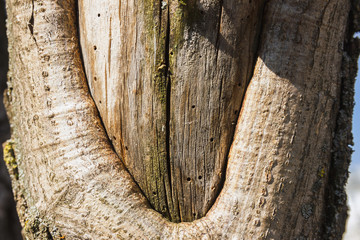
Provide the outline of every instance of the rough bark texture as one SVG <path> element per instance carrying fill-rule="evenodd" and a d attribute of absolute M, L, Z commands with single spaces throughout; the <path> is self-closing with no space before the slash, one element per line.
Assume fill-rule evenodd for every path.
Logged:
<path fill-rule="evenodd" d="M 352 119 L 354 103 L 354 84 L 356 75 L 358 71 L 358 67 L 357 63 L 360 49 L 360 43 L 359 38 L 353 38 L 354 33 L 360 31 L 360 1 L 356 0 L 352 2 L 352 9 L 350 13 L 344 44 L 342 45 L 343 49 L 342 67 L 340 76 L 341 80 L 341 95 L 339 99 L 339 110 L 336 122 L 336 128 L 334 134 L 332 152 L 332 157 L 329 174 L 329 182 L 326 191 L 326 210 L 327 215 L 324 227 L 325 239 L 341 239 L 342 234 L 345 230 L 345 223 L 348 216 L 347 212 L 348 208 L 346 201 L 347 197 L 345 186 L 349 175 L 348 171 L 351 159 L 353 141 L 352 132 Z"/>
<path fill-rule="evenodd" d="M 26 236 L 31 239 L 47 238 L 90 239 L 263 239 L 322 239 L 330 234 L 334 238 L 341 235 L 344 223 L 338 214 L 328 214 L 326 207 L 333 194 L 325 189 L 333 183 L 332 177 L 340 178 L 339 174 L 329 175 L 334 167 L 331 163 L 332 136 L 336 127 L 336 119 L 341 119 L 342 109 L 349 107 L 342 100 L 346 92 L 342 91 L 344 84 L 350 84 L 347 77 L 342 78 L 343 52 L 347 49 L 346 32 L 351 4 L 350 0 L 317 0 L 301 1 L 273 0 L 266 3 L 257 61 L 241 108 L 228 158 L 225 181 L 221 193 L 205 216 L 190 223 L 173 223 L 152 209 L 112 148 L 88 89 L 81 60 L 76 23 L 75 1 L 67 0 L 49 1 L 12 0 L 7 3 L 9 16 L 8 27 L 10 62 L 8 101 L 9 116 L 13 127 L 12 140 L 6 145 L 18 208 Z M 172 99 L 180 96 L 181 80 L 185 87 L 189 79 L 185 73 L 176 71 L 179 62 L 191 69 L 186 63 L 191 56 L 181 55 L 181 47 L 174 55 L 174 82 L 169 90 L 180 91 L 169 100 L 171 110 Z M 153 74 L 161 58 L 146 49 L 142 54 L 155 56 L 155 63 L 145 68 L 143 74 Z M 214 45 L 225 65 L 238 63 L 226 60 L 229 54 L 220 45 Z M 182 48 L 193 38 L 186 38 L 187 29 L 179 33 L 184 34 Z M 169 75 L 162 76 L 160 80 L 168 87 Z M 121 15 L 126 19 L 135 14 L 141 18 L 141 10 L 127 16 Z M 170 130 L 182 122 L 168 123 Z M 191 95 L 178 105 L 193 101 Z M 130 68 L 129 74 L 139 74 L 136 68 Z M 353 77 L 354 68 L 344 68 L 349 70 L 349 77 Z M 155 121 L 164 113 L 159 109 Z M 128 56 L 120 52 L 120 56 L 129 61 Z M 348 62 L 352 63 L 357 59 L 355 54 Z M 148 94 L 161 94 L 154 89 Z M 139 47 L 143 40 L 133 42 Z M 339 211 L 343 215 L 346 210 L 342 207 Z M 109 71 L 105 67 L 99 74 Z M 141 24 L 141 19 L 137 19 L 136 24 Z M 211 58 L 203 63 L 212 63 Z M 172 66 L 170 59 L 167 71 Z M 170 5 L 177 9 L 182 6 Z M 192 176 L 198 176 L 196 170 Z M 93 18 L 100 18 L 95 13 Z"/>
<path fill-rule="evenodd" d="M 263 1 L 252 2 L 246 1 L 190 1 L 183 4 L 177 0 L 167 1 L 86 1 L 80 1 L 80 33 L 85 67 L 90 89 L 102 119 L 116 151 L 122 158 L 126 166 L 154 208 L 174 221 L 190 221 L 203 217 L 214 202 L 222 186 L 225 172 L 226 161 L 242 100 L 254 66 L 263 7 Z"/>
<path fill-rule="evenodd" d="M 20 229 L 20 224 L 16 213 L 15 204 L 12 193 L 11 189 L 11 185 L 10 178 L 3 159 L 3 150 L 0 146 L 0 215 L 0 239 L 9 240 L 21 239 Z M 0 0 L 0 144 L 2 145 L 6 140 L 10 138 L 10 129 L 5 110 L 2 99 L 3 99 L 3 93 L 6 87 L 6 77 L 8 66 L 7 41 L 6 36 L 5 21 L 6 17 L 5 10 L 5 1 Z"/>

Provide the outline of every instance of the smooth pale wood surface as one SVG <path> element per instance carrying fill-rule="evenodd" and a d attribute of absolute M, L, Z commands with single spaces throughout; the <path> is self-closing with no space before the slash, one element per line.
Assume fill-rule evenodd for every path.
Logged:
<path fill-rule="evenodd" d="M 86 73 L 92 95 L 98 108 L 108 134 L 116 151 L 123 160 L 127 168 L 154 208 L 174 221 L 190 221 L 204 216 L 215 200 L 223 184 L 227 157 L 245 90 L 253 69 L 261 20 L 263 1 L 212 1 L 208 0 L 179 2 L 181 1 L 124 1 L 82 0 L 79 5 L 81 45 Z"/>
<path fill-rule="evenodd" d="M 76 1 L 69 0 L 53 1 L 7 0 L 10 67 L 8 89 L 6 96 L 18 175 L 12 175 L 15 197 L 25 237 L 29 239 L 64 239 L 136 239 L 340 239 L 343 232 L 344 222 L 340 214 L 347 215 L 343 210 L 334 216 L 327 208 L 333 195 L 328 196 L 326 190 L 332 177 L 330 173 L 335 167 L 331 162 L 333 133 L 335 128 L 335 120 L 351 118 L 350 114 L 339 108 L 343 98 L 350 94 L 341 89 L 352 80 L 340 77 L 355 74 L 356 54 L 350 55 L 348 41 L 353 37 L 345 35 L 345 27 L 349 20 L 350 2 L 345 0 L 316 0 L 300 2 L 281 0 L 269 1 L 265 11 L 260 48 L 253 76 L 248 86 L 230 150 L 224 186 L 214 205 L 203 218 L 192 222 L 172 223 L 151 208 L 120 160 L 115 153 L 103 128 L 94 103 L 89 93 L 81 59 L 76 22 Z M 349 134 L 349 129 L 345 128 L 340 135 Z M 347 146 L 349 142 L 343 141 L 338 144 Z M 344 211 L 346 203 L 340 203 Z"/>

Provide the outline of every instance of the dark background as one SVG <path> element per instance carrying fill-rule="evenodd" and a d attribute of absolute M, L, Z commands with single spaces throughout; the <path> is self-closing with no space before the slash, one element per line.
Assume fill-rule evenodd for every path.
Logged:
<path fill-rule="evenodd" d="M 7 169 L 3 160 L 3 149 L 4 148 L 0 147 L 0 240 L 18 240 L 22 239 L 20 232 L 21 228 L 18 219 L 11 189 L 11 184 L 9 176 Z M 6 77 L 8 66 L 8 62 L 7 43 L 5 21 L 6 17 L 5 8 L 5 0 L 0 0 L 0 140 L 1 146 L 4 141 L 10 138 L 10 130 L 9 125 L 3 103 L 3 93 L 6 88 Z"/>

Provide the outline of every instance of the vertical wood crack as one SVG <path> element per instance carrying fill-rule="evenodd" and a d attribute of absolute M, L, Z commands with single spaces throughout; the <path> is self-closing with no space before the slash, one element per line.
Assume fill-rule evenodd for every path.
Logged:
<path fill-rule="evenodd" d="M 170 13 L 169 3 L 167 6 L 167 20 L 165 46 L 165 56 L 164 56 L 166 68 L 165 76 L 166 82 L 167 80 L 166 87 L 166 127 L 165 125 L 166 131 L 166 138 L 166 161 L 168 177 L 169 185 L 169 192 L 164 194 L 166 195 L 166 203 L 169 210 L 169 205 L 168 201 L 171 200 L 172 196 L 172 179 L 171 175 L 170 156 L 170 119 L 171 91 L 171 82 L 169 66 L 169 59 L 170 31 L 170 16 L 169 11 Z M 171 218 L 171 213 L 170 216 Z"/>
<path fill-rule="evenodd" d="M 38 46 L 37 41 L 34 35 L 34 0 L 32 0 L 32 7 L 31 5 L 32 10 L 30 19 L 28 23 L 28 27 L 32 37 L 34 40 L 36 46 Z"/>

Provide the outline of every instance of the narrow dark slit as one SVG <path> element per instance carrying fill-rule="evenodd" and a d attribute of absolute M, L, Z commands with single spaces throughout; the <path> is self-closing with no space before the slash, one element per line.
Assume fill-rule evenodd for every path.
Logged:
<path fill-rule="evenodd" d="M 170 211 L 169 205 L 169 201 L 171 201 L 172 195 L 172 179 L 171 175 L 170 152 L 170 124 L 171 92 L 171 79 L 169 70 L 170 66 L 169 67 L 170 60 L 169 62 L 170 48 L 170 24 L 169 3 L 167 6 L 167 22 L 166 31 L 165 44 L 164 59 L 166 67 L 165 73 L 166 85 L 166 108 L 165 112 L 166 116 L 165 130 L 166 146 L 165 145 L 166 151 L 166 164 L 168 176 L 169 186 L 169 191 L 166 195 L 165 200 L 167 206 L 167 210 Z M 169 211 L 169 216 L 170 220 L 174 220 L 171 218 L 173 217 Z M 161 8 L 160 11 L 161 13 Z"/>
<path fill-rule="evenodd" d="M 34 35 L 34 10 L 35 12 L 34 7 L 34 0 L 32 0 L 32 10 L 31 17 L 28 23 L 28 27 L 30 32 L 31 32 L 32 37 L 36 45 L 37 45 L 37 41 Z"/>
<path fill-rule="evenodd" d="M 33 35 L 34 19 L 34 0 L 32 2 L 32 12 L 31 17 L 28 24 L 29 29 L 31 33 L 31 35 Z"/>

